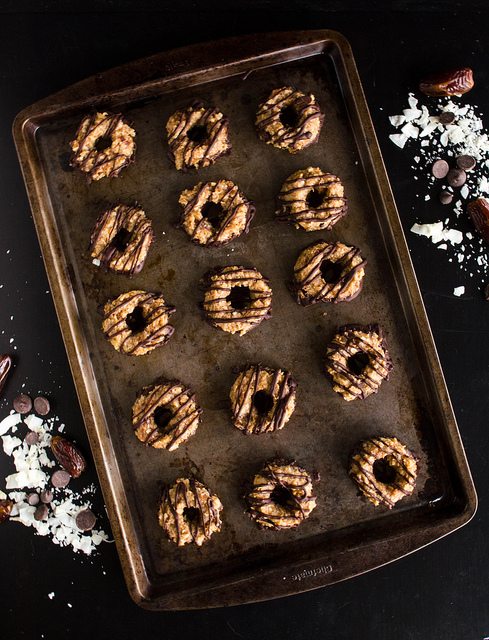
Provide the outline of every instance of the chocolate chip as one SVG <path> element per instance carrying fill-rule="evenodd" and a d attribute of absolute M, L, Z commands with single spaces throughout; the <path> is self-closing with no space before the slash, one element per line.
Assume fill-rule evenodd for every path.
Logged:
<path fill-rule="evenodd" d="M 455 119 L 455 114 L 452 112 L 446 111 L 448 112 L 442 112 L 439 116 L 439 122 L 443 124 L 451 124 Z"/>
<path fill-rule="evenodd" d="M 444 178 L 449 172 L 449 164 L 444 160 L 440 159 L 436 160 L 432 166 L 432 173 L 435 178 L 440 179 Z"/>
<path fill-rule="evenodd" d="M 24 394 L 20 394 L 13 400 L 13 404 L 14 410 L 21 414 L 25 414 L 29 413 L 32 409 L 32 399 L 28 395 Z"/>
<path fill-rule="evenodd" d="M 48 489 L 41 492 L 40 497 L 41 502 L 45 504 L 49 504 L 53 499 L 53 492 Z"/>
<path fill-rule="evenodd" d="M 39 442 L 39 436 L 36 432 L 30 431 L 28 431 L 24 439 L 27 445 L 31 446 Z"/>
<path fill-rule="evenodd" d="M 78 513 L 75 519 L 76 524 L 78 528 L 82 531 L 88 531 L 92 530 L 95 525 L 96 521 L 96 517 L 90 509 L 84 509 Z"/>
<path fill-rule="evenodd" d="M 35 412 L 39 415 L 43 416 L 47 415 L 50 411 L 50 404 L 48 399 L 42 396 L 37 396 L 34 401 L 34 406 Z"/>
<path fill-rule="evenodd" d="M 474 157 L 469 155 L 462 155 L 456 158 L 456 163 L 458 168 L 463 170 L 468 171 L 472 170 L 476 165 L 476 161 Z"/>
<path fill-rule="evenodd" d="M 453 200 L 453 194 L 445 190 L 442 190 L 439 195 L 439 199 L 442 204 L 450 204 Z"/>
<path fill-rule="evenodd" d="M 487 301 L 489 301 L 489 284 L 487 284 L 484 290 L 484 296 Z"/>
<path fill-rule="evenodd" d="M 62 488 L 66 487 L 69 483 L 71 479 L 70 474 L 63 470 L 57 470 L 52 474 L 51 478 L 51 482 L 54 487 L 58 488 Z"/>
<path fill-rule="evenodd" d="M 36 493 L 32 493 L 27 496 L 27 501 L 30 506 L 36 506 L 39 502 L 39 495 Z"/>
<path fill-rule="evenodd" d="M 40 504 L 36 509 L 34 513 L 34 519 L 37 521 L 41 521 L 46 519 L 48 515 L 49 510 L 46 504 Z"/>
<path fill-rule="evenodd" d="M 461 187 L 466 181 L 466 174 L 464 170 L 458 169 L 451 169 L 447 175 L 447 181 L 450 186 L 455 187 Z"/>

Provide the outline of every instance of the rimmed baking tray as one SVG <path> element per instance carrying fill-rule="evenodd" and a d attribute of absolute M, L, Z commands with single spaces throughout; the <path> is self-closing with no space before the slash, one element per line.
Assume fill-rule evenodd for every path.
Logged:
<path fill-rule="evenodd" d="M 422 547 L 468 522 L 475 512 L 477 500 L 417 283 L 349 44 L 340 34 L 328 30 L 254 35 L 193 46 L 152 56 L 84 80 L 22 111 L 14 122 L 14 136 L 67 352 L 129 591 L 137 604 L 154 609 L 185 609 L 229 605 L 278 597 L 327 585 L 379 566 Z M 259 531 L 244 512 L 243 485 L 264 461 L 278 454 L 319 472 L 318 506 L 309 519 L 292 532 Z M 333 392 L 323 373 L 324 349 L 338 324 L 379 322 L 385 330 L 395 369 L 376 397 L 348 404 Z M 244 337 L 225 335 L 206 324 L 199 311 L 201 276 L 213 266 L 242 263 L 255 266 L 271 279 L 274 317 Z M 179 191 L 199 181 L 221 177 L 234 179 L 258 208 L 249 235 L 224 248 L 204 249 L 193 245 L 177 227 Z M 286 288 L 298 251 L 320 237 L 359 245 L 368 262 L 364 291 L 348 304 L 299 307 Z M 227 399 L 234 368 L 255 361 L 291 369 L 299 384 L 297 410 L 283 432 L 248 438 L 231 426 Z M 188 444 L 171 453 L 143 447 L 133 436 L 129 413 L 137 390 L 162 375 L 182 379 L 194 388 L 204 409 L 202 426 Z M 132 287 L 159 290 L 178 308 L 173 320 L 177 330 L 169 344 L 140 359 L 117 354 L 102 337 L 98 305 Z M 398 435 L 420 458 L 417 491 L 390 512 L 362 501 L 347 474 L 347 454 L 360 439 L 379 434 Z M 156 240 L 143 271 L 131 280 L 102 272 L 92 264 L 86 252 L 90 231 L 98 215 L 112 202 L 140 202 L 155 224 Z M 93 109 L 122 111 L 137 130 L 137 159 L 119 178 L 90 184 L 68 166 L 68 145 L 82 116 Z M 177 173 L 166 156 L 164 125 L 171 112 L 197 98 L 218 106 L 230 119 L 233 154 L 196 174 Z M 274 200 L 283 180 L 295 170 L 312 164 L 342 177 L 349 201 L 349 213 L 330 232 L 306 233 L 274 221 Z M 224 526 L 202 549 L 177 548 L 165 539 L 155 516 L 162 483 L 191 472 L 219 494 L 224 504 Z M 259 142 L 252 126 L 257 105 L 273 87 L 291 85 L 315 94 L 326 117 L 319 143 L 294 156 Z"/>

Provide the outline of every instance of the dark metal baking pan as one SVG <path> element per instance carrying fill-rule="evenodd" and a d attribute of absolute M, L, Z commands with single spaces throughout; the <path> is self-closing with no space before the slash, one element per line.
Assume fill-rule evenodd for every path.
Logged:
<path fill-rule="evenodd" d="M 199 45 L 160 54 L 103 73 L 76 84 L 24 110 L 14 121 L 14 135 L 58 316 L 130 595 L 140 606 L 157 609 L 184 609 L 236 604 L 278 597 L 330 584 L 381 565 L 422 547 L 467 523 L 475 512 L 477 499 L 409 255 L 350 48 L 343 36 L 330 30 L 255 35 Z M 278 453 L 320 473 L 318 505 L 310 518 L 294 531 L 259 531 L 244 512 L 243 485 L 265 460 Z M 205 323 L 199 311 L 199 278 L 213 266 L 244 263 L 254 265 L 270 279 L 274 291 L 273 318 L 243 337 L 226 335 Z M 376 396 L 348 404 L 333 392 L 323 373 L 324 349 L 338 324 L 379 322 L 385 330 L 395 369 Z M 178 193 L 197 181 L 221 177 L 234 179 L 258 208 L 249 235 L 224 248 L 206 249 L 193 245 L 174 223 L 179 216 Z M 349 303 L 300 308 L 286 288 L 298 251 L 317 238 L 339 239 L 360 247 L 369 264 L 361 296 Z M 284 431 L 248 438 L 231 425 L 227 396 L 235 368 L 256 361 L 289 369 L 299 383 L 297 410 Z M 181 379 L 193 387 L 203 407 L 203 421 L 195 437 L 173 453 L 145 448 L 133 435 L 129 416 L 137 390 L 161 376 Z M 132 358 L 116 353 L 102 335 L 97 307 L 130 287 L 161 291 L 176 307 L 174 336 L 168 345 L 144 357 Z M 348 453 L 360 439 L 379 434 L 397 435 L 420 458 L 417 491 L 389 512 L 361 500 L 347 474 Z M 95 108 L 122 111 L 137 129 L 137 159 L 119 178 L 90 184 L 67 164 L 68 145 L 82 116 Z M 140 202 L 154 223 L 156 238 L 143 271 L 131 280 L 96 269 L 87 255 L 88 236 L 97 217 L 110 202 Z M 274 200 L 283 180 L 295 169 L 317 165 L 342 177 L 349 201 L 349 213 L 330 232 L 306 233 L 274 221 Z M 170 114 L 196 97 L 218 107 L 230 118 L 232 154 L 196 174 L 176 172 L 165 154 L 164 125 Z M 224 505 L 224 529 L 201 548 L 177 548 L 166 539 L 155 518 L 161 485 L 185 473 L 193 473 L 219 495 Z M 252 123 L 258 103 L 272 88 L 289 84 L 315 94 L 326 116 L 319 143 L 294 156 L 259 142 Z"/>

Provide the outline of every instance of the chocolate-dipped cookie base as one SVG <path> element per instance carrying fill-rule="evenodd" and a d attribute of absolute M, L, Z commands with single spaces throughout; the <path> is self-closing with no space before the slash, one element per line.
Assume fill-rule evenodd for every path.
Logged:
<path fill-rule="evenodd" d="M 362 494 L 375 506 L 384 505 L 390 509 L 401 499 L 412 494 L 415 488 L 417 473 L 417 464 L 416 459 L 412 452 L 395 437 L 377 437 L 361 442 L 351 456 L 349 472 Z"/>
<path fill-rule="evenodd" d="M 183 546 L 187 544 L 193 544 L 200 546 L 209 540 L 214 533 L 220 531 L 222 525 L 220 516 L 223 506 L 217 495 L 213 494 L 200 482 L 192 478 L 179 478 L 170 486 L 165 487 L 158 514 L 159 523 L 170 540 L 179 546 Z"/>
<path fill-rule="evenodd" d="M 237 377 L 230 391 L 230 397 L 233 422 L 234 426 L 247 434 L 257 434 L 276 431 L 282 429 L 290 418 L 295 408 L 295 400 L 297 384 L 289 372 L 281 369 L 274 369 L 257 364 L 246 367 Z"/>

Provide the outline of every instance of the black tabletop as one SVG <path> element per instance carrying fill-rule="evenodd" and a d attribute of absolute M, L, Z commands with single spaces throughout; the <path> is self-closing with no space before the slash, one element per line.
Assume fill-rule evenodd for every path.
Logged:
<path fill-rule="evenodd" d="M 482 3 L 436 2 L 397 2 L 388 11 L 371 3 L 303 1 L 281 2 L 144 2 L 92 2 L 72 3 L 79 11 L 66 13 L 62 2 L 38 3 L 34 14 L 27 3 L 2 3 L 0 21 L 0 353 L 13 353 L 16 364 L 1 406 L 3 417 L 12 398 L 22 387 L 33 394 L 41 390 L 55 399 L 55 410 L 85 450 L 89 448 L 47 282 L 11 135 L 11 122 L 20 109 L 84 77 L 138 57 L 190 43 L 257 31 L 326 28 L 342 31 L 352 45 L 410 248 L 479 496 L 479 511 L 465 528 L 412 555 L 361 577 L 320 590 L 281 600 L 235 608 L 193 612 L 151 613 L 139 609 L 128 597 L 114 544 L 102 544 L 99 556 L 84 557 L 58 547 L 17 523 L 0 526 L 0 636 L 6 640 L 21 638 L 132 638 L 192 638 L 293 639 L 330 638 L 464 640 L 489 636 L 489 550 L 488 470 L 489 434 L 486 417 L 489 409 L 489 305 L 480 292 L 481 281 L 463 276 L 456 265 L 438 256 L 432 245 L 407 232 L 414 222 L 436 205 L 416 199 L 408 158 L 387 140 L 392 131 L 386 116 L 405 108 L 407 94 L 426 71 L 453 66 L 472 66 L 478 82 L 470 98 L 483 109 L 489 126 L 489 92 L 487 64 L 489 14 Z M 12 471 L 4 455 L 0 455 L 0 476 Z M 453 288 L 463 283 L 467 292 L 460 298 L 453 296 Z M 92 464 L 87 481 L 98 482 Z M 103 513 L 101 497 L 95 507 Z"/>

